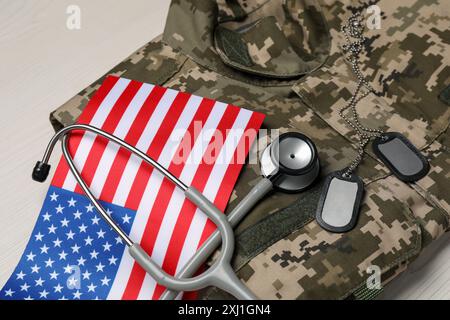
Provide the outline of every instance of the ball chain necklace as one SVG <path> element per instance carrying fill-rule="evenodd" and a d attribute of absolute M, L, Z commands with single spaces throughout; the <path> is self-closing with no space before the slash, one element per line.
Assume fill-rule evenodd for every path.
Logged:
<path fill-rule="evenodd" d="M 316 214 L 317 222 L 325 229 L 332 232 L 346 232 L 354 228 L 357 222 L 364 191 L 364 185 L 362 179 L 354 172 L 363 160 L 366 146 L 373 139 L 372 147 L 375 154 L 399 179 L 405 182 L 414 182 L 425 176 L 429 170 L 429 165 L 427 160 L 406 137 L 396 132 L 385 132 L 379 128 L 370 128 L 362 124 L 357 109 L 358 103 L 375 90 L 366 79 L 360 68 L 360 60 L 366 39 L 364 35 L 364 17 L 358 12 L 351 15 L 346 22 L 342 25 L 341 30 L 346 42 L 343 46 L 344 57 L 349 62 L 351 69 L 357 80 L 357 85 L 350 99 L 339 111 L 339 115 L 349 127 L 353 129 L 357 135 L 357 155 L 345 169 L 333 172 L 326 177 Z"/>

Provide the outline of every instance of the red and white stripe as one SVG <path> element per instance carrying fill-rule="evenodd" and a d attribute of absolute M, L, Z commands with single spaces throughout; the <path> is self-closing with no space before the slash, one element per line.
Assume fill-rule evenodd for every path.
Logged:
<path fill-rule="evenodd" d="M 109 76 L 86 107 L 78 122 L 93 125 L 113 134 L 142 150 L 167 168 L 187 185 L 195 186 L 222 210 L 224 210 L 242 165 L 232 162 L 239 148 L 244 147 L 247 153 L 254 137 L 245 142 L 244 134 L 250 130 L 258 130 L 265 116 L 247 110 L 186 93 L 116 77 Z M 183 192 L 150 166 L 113 143 L 88 132 L 74 132 L 70 137 L 69 148 L 77 167 L 95 195 L 101 199 L 137 211 L 129 236 L 142 246 L 168 273 L 176 274 L 206 238 L 214 231 L 214 227 L 204 214 L 185 198 Z M 157 299 L 164 290 L 125 252 L 107 299 Z M 82 193 L 63 158 L 55 174 L 52 185 L 72 191 Z M 220 160 L 212 163 L 208 158 L 212 153 Z M 174 161 L 181 155 L 183 161 Z"/>

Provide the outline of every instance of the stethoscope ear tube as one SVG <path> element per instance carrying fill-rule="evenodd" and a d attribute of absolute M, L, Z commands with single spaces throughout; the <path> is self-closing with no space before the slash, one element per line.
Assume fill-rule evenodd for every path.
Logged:
<path fill-rule="evenodd" d="M 185 193 L 186 197 L 190 200 L 215 223 L 222 238 L 222 250 L 221 255 L 217 261 L 204 273 L 194 278 L 187 278 L 173 277 L 164 272 L 139 245 L 135 243 L 129 247 L 129 252 L 136 262 L 160 284 L 173 290 L 184 291 L 192 291 L 204 288 L 210 286 L 215 286 L 231 294 L 237 298 L 243 300 L 253 300 L 258 299 L 253 294 L 237 277 L 230 264 L 234 249 L 234 233 L 225 215 L 218 210 L 206 197 L 193 187 L 189 187 Z M 205 259 L 210 255 L 206 256 L 201 255 L 201 259 Z"/>
<path fill-rule="evenodd" d="M 296 175 L 289 176 L 289 170 L 282 170 L 278 173 L 269 172 L 248 194 L 227 217 L 210 201 L 201 193 L 194 188 L 186 185 L 157 162 L 146 154 L 122 140 L 100 129 L 85 124 L 76 124 L 64 128 L 54 135 L 49 143 L 42 160 L 37 163 L 32 174 L 33 179 L 40 182 L 44 182 L 48 176 L 50 169 L 48 162 L 51 154 L 57 141 L 61 139 L 63 154 L 71 172 L 82 189 L 102 217 L 123 240 L 128 247 L 130 255 L 160 284 L 172 290 L 164 293 L 161 299 L 175 298 L 178 291 L 192 291 L 211 286 L 215 286 L 228 292 L 239 299 L 256 299 L 252 292 L 238 279 L 230 264 L 234 249 L 234 238 L 233 227 L 265 196 L 276 186 L 286 183 L 286 177 L 290 179 L 289 184 L 294 179 L 299 179 L 300 185 L 294 185 L 293 189 L 287 189 L 287 191 L 301 190 L 312 183 L 317 176 L 319 164 L 314 145 L 308 138 L 300 134 L 284 134 L 284 138 L 295 139 L 289 143 L 295 147 L 291 155 L 298 155 L 299 163 L 309 158 L 307 154 L 304 159 L 300 158 L 306 154 L 300 149 L 312 144 L 311 150 L 306 153 L 312 157 L 306 165 L 307 171 L 300 168 L 295 171 Z M 93 194 L 82 178 L 68 150 L 68 135 L 73 131 L 78 130 L 92 132 L 120 145 L 152 166 L 163 175 L 184 191 L 186 197 L 194 203 L 217 226 L 217 230 L 206 240 L 202 246 L 187 263 L 183 269 L 174 277 L 163 271 L 140 246 L 132 241 L 107 213 Z M 204 273 L 196 277 L 190 278 L 215 250 L 222 240 L 222 246 L 221 255 L 213 265 Z M 284 157 L 283 159 L 296 165 L 296 160 Z M 266 153 L 270 159 L 271 150 L 268 148 Z M 262 165 L 262 171 L 265 176 L 264 165 Z"/>
<path fill-rule="evenodd" d="M 125 242 L 131 255 L 159 284 L 177 291 L 194 291 L 210 286 L 216 286 L 240 299 L 256 299 L 249 289 L 237 278 L 230 264 L 234 249 L 234 235 L 233 230 L 225 215 L 199 191 L 192 187 L 187 187 L 184 183 L 174 176 L 157 162 L 139 150 L 120 139 L 95 127 L 77 124 L 64 128 L 55 135 L 50 142 L 44 155 L 43 160 L 37 163 L 32 174 L 34 180 L 42 182 L 47 178 L 50 168 L 48 161 L 56 143 L 61 137 L 63 154 L 70 170 L 86 195 L 103 218 Z M 185 278 L 173 277 L 160 268 L 140 246 L 132 241 L 107 213 L 93 194 L 82 178 L 80 173 L 75 166 L 73 159 L 68 150 L 68 134 L 75 130 L 81 130 L 93 132 L 117 144 L 133 153 L 152 166 L 182 189 L 187 197 L 215 223 L 222 241 L 222 253 L 218 260 L 204 273 L 193 278 Z M 206 259 L 207 255 L 201 255 L 202 260 Z"/>

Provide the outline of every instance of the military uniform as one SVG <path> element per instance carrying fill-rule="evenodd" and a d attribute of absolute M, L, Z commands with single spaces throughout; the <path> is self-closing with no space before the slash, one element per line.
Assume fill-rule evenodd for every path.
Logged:
<path fill-rule="evenodd" d="M 365 194 L 358 223 L 354 230 L 341 234 L 330 233 L 322 229 L 314 220 L 321 182 L 300 195 L 275 192 L 260 203 L 237 228 L 237 244 L 234 266 L 241 278 L 258 297 L 268 299 L 316 299 L 367 298 L 378 293 L 366 287 L 369 266 L 376 265 L 381 269 L 383 285 L 403 271 L 422 249 L 449 229 L 450 205 L 449 181 L 450 163 L 449 159 L 450 77 L 450 9 L 446 0 L 408 0 L 404 1 L 372 0 L 369 5 L 378 5 L 382 11 L 381 30 L 366 30 L 367 39 L 362 68 L 375 90 L 362 100 L 358 107 L 362 122 L 368 126 L 402 133 L 429 159 L 431 170 L 427 176 L 415 183 L 407 184 L 397 179 L 368 147 L 357 173 L 365 181 Z M 305 0 L 173 0 L 163 36 L 147 44 L 108 73 L 193 93 L 265 113 L 267 117 L 264 126 L 271 129 L 299 131 L 311 137 L 317 145 L 322 165 L 322 177 L 330 172 L 344 168 L 357 154 L 357 135 L 338 115 L 339 110 L 351 96 L 357 81 L 342 53 L 343 37 L 339 28 L 353 12 L 367 8 L 369 4 L 363 1 Z M 52 124 L 57 128 L 73 123 L 103 80 L 103 77 L 51 114 Z M 260 175 L 258 164 L 252 164 L 245 167 L 235 188 L 228 211 L 256 184 Z M 202 298 L 223 298 L 227 295 L 214 288 L 202 291 Z"/>

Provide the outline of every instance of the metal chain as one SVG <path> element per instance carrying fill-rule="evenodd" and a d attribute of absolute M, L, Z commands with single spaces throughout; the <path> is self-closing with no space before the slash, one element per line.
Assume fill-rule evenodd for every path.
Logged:
<path fill-rule="evenodd" d="M 346 43 L 343 47 L 346 59 L 351 65 L 352 71 L 358 79 L 357 86 L 349 102 L 339 110 L 339 116 L 358 134 L 358 154 L 343 174 L 344 177 L 349 178 L 351 174 L 359 165 L 363 159 L 364 154 L 364 150 L 371 138 L 382 136 L 384 132 L 381 130 L 367 127 L 361 124 L 356 107 L 360 101 L 374 91 L 373 87 L 366 79 L 360 68 L 360 55 L 363 49 L 363 46 L 366 39 L 363 34 L 364 29 L 363 16 L 359 13 L 354 13 L 341 28 L 341 32 L 345 35 Z M 350 109 L 351 116 L 349 118 L 344 112 Z M 366 91 L 362 92 L 364 86 Z"/>

